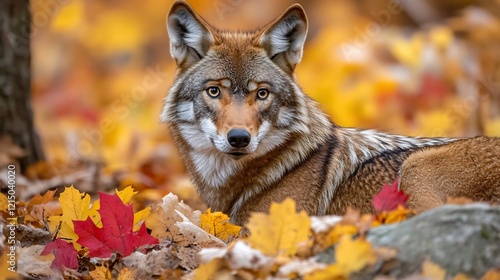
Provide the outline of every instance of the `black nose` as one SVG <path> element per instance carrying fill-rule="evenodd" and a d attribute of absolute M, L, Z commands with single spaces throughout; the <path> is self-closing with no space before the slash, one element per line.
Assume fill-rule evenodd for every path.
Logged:
<path fill-rule="evenodd" d="M 232 147 L 237 148 L 243 148 L 249 145 L 251 137 L 251 135 L 246 130 L 242 129 L 231 129 L 228 134 L 227 137 L 229 143 Z"/>

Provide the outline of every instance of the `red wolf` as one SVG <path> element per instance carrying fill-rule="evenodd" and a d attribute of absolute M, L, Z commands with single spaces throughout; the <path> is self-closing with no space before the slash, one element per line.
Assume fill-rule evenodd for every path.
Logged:
<path fill-rule="evenodd" d="M 392 135 L 375 131 L 340 127 L 330 121 L 313 100 L 303 93 L 295 81 L 294 69 L 301 59 L 307 31 L 307 19 L 303 8 L 297 4 L 291 6 L 275 21 L 255 32 L 230 32 L 217 30 L 196 14 L 185 1 L 177 1 L 172 6 L 167 21 L 171 54 L 178 66 L 177 77 L 166 98 L 161 120 L 167 123 L 182 158 L 202 198 L 211 209 L 230 214 L 232 222 L 243 225 L 252 211 L 267 212 L 271 202 L 291 197 L 297 202 L 297 206 L 311 215 L 342 214 L 348 206 L 367 212 L 372 212 L 371 200 L 384 184 L 388 184 L 399 178 L 400 188 L 410 195 L 409 206 L 419 212 L 441 205 L 447 196 L 466 197 L 481 201 L 500 202 L 500 138 L 479 137 L 468 139 L 420 138 Z"/>

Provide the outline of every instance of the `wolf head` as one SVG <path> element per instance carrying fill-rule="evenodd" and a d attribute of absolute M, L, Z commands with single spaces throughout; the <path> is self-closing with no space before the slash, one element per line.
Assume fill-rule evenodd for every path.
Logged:
<path fill-rule="evenodd" d="M 294 81 L 294 68 L 301 59 L 307 31 L 307 19 L 303 8 L 297 4 L 287 9 L 284 14 L 261 30 L 253 32 L 230 32 L 217 30 L 196 14 L 185 1 L 177 1 L 172 7 L 167 19 L 167 26 L 170 42 L 170 51 L 178 67 L 177 77 L 167 96 L 161 117 L 162 121 L 168 123 L 174 135 L 181 138 L 189 147 L 191 151 L 214 154 L 221 158 L 238 161 L 257 157 L 280 145 L 283 145 L 296 134 L 309 133 L 306 98 Z"/>

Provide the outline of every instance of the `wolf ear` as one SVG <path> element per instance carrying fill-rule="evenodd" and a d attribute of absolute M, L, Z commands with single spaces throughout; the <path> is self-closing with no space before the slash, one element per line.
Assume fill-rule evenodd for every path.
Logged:
<path fill-rule="evenodd" d="M 197 62 L 205 56 L 210 46 L 214 42 L 213 36 L 207 23 L 195 13 L 189 5 L 184 1 L 176 1 L 172 7 L 167 18 L 167 27 L 170 43 L 170 49 L 171 55 L 175 60 L 179 68 L 185 69 Z"/>
<path fill-rule="evenodd" d="M 288 73 L 292 74 L 296 66 L 301 60 L 303 51 L 303 47 L 307 33 L 307 17 L 303 8 L 298 4 L 294 4 L 287 9 L 284 14 L 266 27 L 259 37 L 259 43 L 267 52 L 270 58 L 280 67 Z"/>

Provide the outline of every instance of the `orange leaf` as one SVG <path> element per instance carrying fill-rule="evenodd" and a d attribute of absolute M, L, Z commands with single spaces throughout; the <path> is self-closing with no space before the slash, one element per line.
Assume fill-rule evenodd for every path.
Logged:
<path fill-rule="evenodd" d="M 45 204 L 53 200 L 53 199 L 55 192 L 54 190 L 48 190 L 42 197 L 40 194 L 36 194 L 29 202 L 28 204 L 28 208 L 31 207 L 35 206 L 33 205 Z"/>
<path fill-rule="evenodd" d="M 406 220 L 411 211 L 407 209 L 401 205 L 398 205 L 398 208 L 392 211 L 388 212 L 385 211 L 380 213 L 376 215 L 376 219 L 373 221 L 372 226 L 377 226 L 383 224 L 388 224 L 397 223 Z"/>

